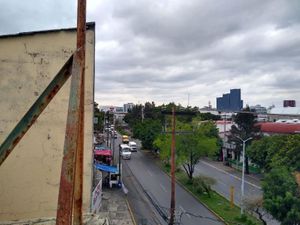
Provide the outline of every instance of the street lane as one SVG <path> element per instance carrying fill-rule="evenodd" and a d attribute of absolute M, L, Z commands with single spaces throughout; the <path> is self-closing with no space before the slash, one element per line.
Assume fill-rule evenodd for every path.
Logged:
<path fill-rule="evenodd" d="M 124 164 L 128 165 L 128 166 L 143 188 L 145 192 L 149 194 L 159 205 L 161 209 L 167 212 L 169 211 L 171 190 L 170 178 L 157 166 L 153 160 L 148 158 L 143 152 L 139 151 L 133 153 L 131 160 L 122 161 Z M 200 203 L 192 196 L 182 188 L 176 184 L 176 209 L 178 213 L 184 213 L 181 218 L 181 224 L 186 225 L 209 225 L 224 224 L 218 220 L 218 218 L 214 216 L 211 212 Z"/>
<path fill-rule="evenodd" d="M 216 191 L 222 195 L 229 200 L 230 198 L 230 186 L 234 186 L 234 203 L 240 206 L 241 202 L 241 183 L 242 181 L 241 177 L 241 173 L 233 169 L 228 167 L 224 167 L 215 162 L 207 160 L 201 160 L 195 167 L 195 175 L 202 175 L 216 179 L 216 184 L 212 186 L 212 189 Z M 262 197 L 263 193 L 260 185 L 260 181 L 246 175 L 245 178 L 245 199 L 252 199 Z M 270 215 L 266 215 L 265 218 L 268 224 L 269 225 L 279 225 L 279 222 L 273 219 L 272 219 Z"/>
<path fill-rule="evenodd" d="M 125 162 L 126 160 L 122 161 L 122 180 L 125 187 L 128 191 L 127 196 L 128 201 L 136 221 L 138 225 L 140 224 L 145 225 L 166 225 L 166 224 L 154 207 L 148 199 L 143 190 L 143 189 Z M 117 134 L 117 139 L 110 139 L 112 148 L 114 151 L 114 164 L 118 166 L 119 158 L 119 146 L 122 140 L 121 135 Z"/>
<path fill-rule="evenodd" d="M 202 175 L 214 178 L 217 184 L 213 185 L 213 189 L 224 196 L 228 199 L 230 199 L 230 186 L 234 186 L 234 202 L 236 205 L 240 205 L 241 201 L 241 177 L 237 175 L 234 175 L 211 164 L 207 161 L 201 160 L 195 167 L 195 175 Z M 258 183 L 254 183 L 253 181 L 248 181 L 246 176 L 245 178 L 245 197 L 248 198 L 253 198 L 262 196 L 262 192 L 261 188 Z"/>

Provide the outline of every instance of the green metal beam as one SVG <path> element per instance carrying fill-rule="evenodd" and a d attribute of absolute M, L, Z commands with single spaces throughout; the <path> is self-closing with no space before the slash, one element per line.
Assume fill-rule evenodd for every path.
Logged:
<path fill-rule="evenodd" d="M 0 146 L 0 167 L 4 161 L 29 129 L 34 123 L 42 112 L 60 89 L 71 75 L 71 71 L 73 59 L 73 54 L 50 83 L 44 91 L 35 102 L 22 118 Z"/>

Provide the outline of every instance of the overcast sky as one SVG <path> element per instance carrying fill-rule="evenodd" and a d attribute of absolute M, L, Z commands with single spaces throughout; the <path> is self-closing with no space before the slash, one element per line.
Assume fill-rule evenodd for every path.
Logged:
<path fill-rule="evenodd" d="M 159 104 L 173 101 L 184 105 L 188 105 L 188 93 L 190 97 L 190 105 L 202 107 L 210 102 L 215 107 L 216 98 L 234 88 L 241 88 L 243 102 L 250 105 L 258 104 L 269 106 L 273 104 L 281 107 L 283 99 L 296 99 L 300 105 L 300 0 L 154 0 L 87 0 L 87 21 L 96 21 L 96 77 L 95 92 L 96 101 L 101 105 L 122 105 L 127 102 L 140 103 L 147 101 L 153 101 Z M 7 34 L 28 31 L 76 26 L 77 0 L 29 0 L 25 1 L 15 0 L 0 0 L 0 34 Z"/>

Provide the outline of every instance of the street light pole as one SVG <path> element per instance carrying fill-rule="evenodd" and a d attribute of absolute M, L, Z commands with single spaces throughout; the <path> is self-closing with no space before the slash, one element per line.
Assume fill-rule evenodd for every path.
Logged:
<path fill-rule="evenodd" d="M 246 142 L 254 138 L 250 137 L 248 139 L 244 140 L 239 137 L 236 136 L 236 138 L 237 138 L 243 142 L 243 150 L 242 159 L 243 163 L 242 170 L 242 175 L 241 192 L 241 214 L 245 213 L 244 212 L 244 189 L 245 173 L 245 146 Z"/>
<path fill-rule="evenodd" d="M 173 107 L 172 110 L 172 135 L 171 154 L 171 195 L 170 214 L 170 218 L 169 225 L 173 225 L 174 224 L 175 208 L 175 125 L 175 107 Z"/>

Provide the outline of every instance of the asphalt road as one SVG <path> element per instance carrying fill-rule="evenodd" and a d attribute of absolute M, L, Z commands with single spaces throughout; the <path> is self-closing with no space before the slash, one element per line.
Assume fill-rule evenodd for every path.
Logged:
<path fill-rule="evenodd" d="M 122 161 L 122 180 L 125 188 L 128 192 L 126 196 L 136 221 L 137 225 L 164 225 L 166 224 L 159 214 L 155 208 L 151 203 L 147 197 L 142 187 L 131 171 L 126 162 L 127 160 Z M 119 145 L 121 142 L 121 137 L 119 134 L 117 139 L 112 140 L 111 146 L 114 150 L 114 161 L 117 165 L 119 161 Z M 113 147 L 114 143 L 114 149 Z"/>
<path fill-rule="evenodd" d="M 216 184 L 212 186 L 213 189 L 225 197 L 229 200 L 230 198 L 230 186 L 234 186 L 234 203 L 237 205 L 241 205 L 241 173 L 229 167 L 223 167 L 220 163 L 207 160 L 201 160 L 195 167 L 195 175 L 203 175 L 214 178 L 216 180 Z M 260 185 L 260 181 L 254 177 L 249 176 L 245 174 L 245 199 L 253 199 L 261 197 L 263 193 Z M 269 225 L 276 225 L 281 224 L 273 219 L 272 219 L 270 215 L 266 215 L 265 218 L 268 224 Z"/>
<path fill-rule="evenodd" d="M 213 177 L 216 181 L 216 185 L 213 185 L 213 189 L 224 196 L 228 199 L 230 199 L 230 186 L 234 186 L 234 203 L 240 206 L 241 200 L 241 174 L 237 173 L 231 168 L 225 169 L 212 162 L 204 160 L 201 160 L 195 167 L 195 175 L 204 175 L 209 177 Z M 245 176 L 245 198 L 256 198 L 262 196 L 262 191 L 260 185 L 260 181 L 249 177 Z"/>
<path fill-rule="evenodd" d="M 138 150 L 138 152 L 133 152 L 131 160 L 123 160 L 124 165 L 123 167 L 125 170 L 127 165 L 133 175 L 140 184 L 143 191 L 147 197 L 161 212 L 165 213 L 169 212 L 170 199 L 171 187 L 170 182 L 170 178 L 156 165 L 154 161 L 148 158 L 145 154 Z M 178 219 L 182 225 L 209 225 L 224 224 L 219 221 L 217 217 L 201 204 L 190 194 L 178 185 L 176 185 L 176 212 L 182 215 L 180 220 L 179 217 Z M 126 183 L 126 179 L 124 182 Z"/>

